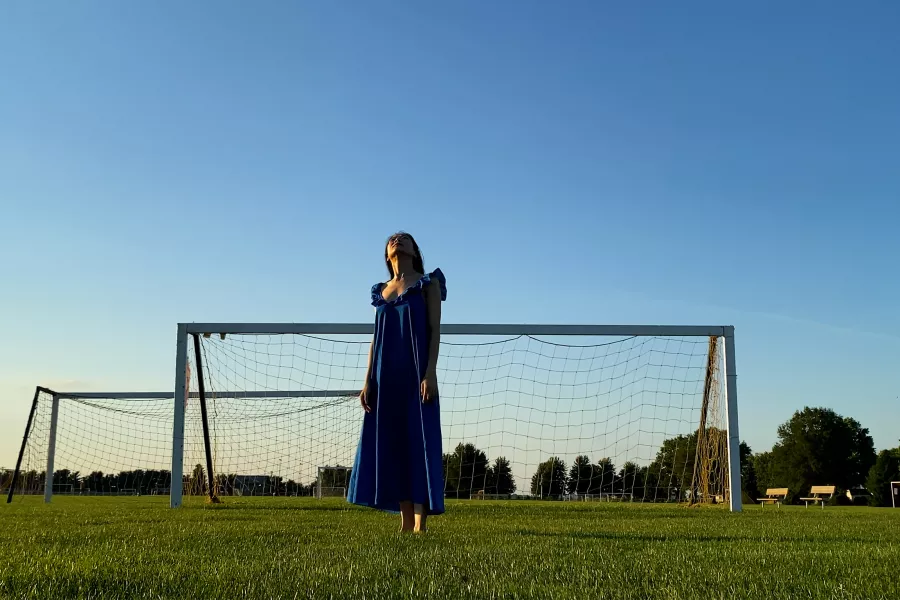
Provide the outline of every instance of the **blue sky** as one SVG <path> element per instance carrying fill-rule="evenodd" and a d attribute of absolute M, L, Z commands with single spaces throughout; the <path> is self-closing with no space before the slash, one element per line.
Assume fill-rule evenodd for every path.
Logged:
<path fill-rule="evenodd" d="M 742 437 L 759 451 L 773 444 L 776 426 L 804 405 L 829 406 L 869 427 L 878 447 L 896 446 L 900 433 L 900 234 L 900 85 L 895 62 L 900 53 L 900 6 L 893 2 L 741 3 L 507 2 L 175 3 L 5 3 L 0 14 L 0 234 L 3 334 L 0 350 L 0 466 L 13 464 L 34 384 L 91 390 L 170 388 L 177 321 L 369 321 L 369 286 L 384 277 L 381 244 L 397 228 L 416 234 L 429 266 L 444 269 L 450 291 L 444 322 L 659 323 L 733 324 L 736 328 Z"/>

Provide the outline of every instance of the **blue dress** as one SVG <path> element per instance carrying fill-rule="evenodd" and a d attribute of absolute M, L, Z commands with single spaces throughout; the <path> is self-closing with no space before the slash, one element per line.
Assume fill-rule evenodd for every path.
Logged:
<path fill-rule="evenodd" d="M 444 488 L 442 462 L 442 445 L 438 398 L 423 404 L 420 389 L 428 364 L 428 324 L 424 289 L 431 285 L 440 285 L 441 301 L 446 299 L 445 278 L 439 269 L 424 276 L 414 285 L 390 303 L 383 299 L 381 283 L 372 287 L 372 303 L 376 308 L 373 359 L 368 399 L 373 411 L 364 414 L 362 427 L 348 492 L 348 502 L 396 513 L 402 500 L 425 505 L 429 514 L 444 513 Z"/>

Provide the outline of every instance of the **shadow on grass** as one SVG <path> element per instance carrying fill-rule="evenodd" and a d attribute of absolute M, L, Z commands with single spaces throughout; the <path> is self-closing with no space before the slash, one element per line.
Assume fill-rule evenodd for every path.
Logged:
<path fill-rule="evenodd" d="M 542 537 L 555 537 L 569 539 L 591 539 L 615 541 L 677 542 L 743 542 L 752 541 L 761 543 L 782 542 L 798 542 L 814 544 L 831 543 L 841 544 L 850 543 L 860 543 L 871 544 L 875 541 L 871 537 L 853 536 L 790 535 L 762 536 L 740 535 L 712 535 L 708 534 L 698 535 L 683 534 L 679 535 L 603 532 L 547 532 L 528 529 L 518 530 L 519 535 Z"/>
<path fill-rule="evenodd" d="M 309 504 L 305 505 L 291 504 L 266 505 L 255 503 L 239 503 L 231 504 L 227 503 L 217 504 L 197 505 L 186 507 L 190 510 L 211 511 L 252 511 L 258 513 L 263 513 L 271 511 L 316 512 L 337 512 L 354 511 L 353 506 L 348 504 L 320 505 L 315 505 Z"/>

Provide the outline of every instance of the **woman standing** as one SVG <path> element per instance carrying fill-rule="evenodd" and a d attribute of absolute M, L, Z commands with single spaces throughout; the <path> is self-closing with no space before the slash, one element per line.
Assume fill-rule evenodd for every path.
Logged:
<path fill-rule="evenodd" d="M 385 260 L 390 279 L 372 287 L 372 304 L 376 307 L 375 333 L 370 348 L 367 373 L 359 399 L 365 412 L 348 494 L 348 502 L 401 514 L 401 531 L 425 531 L 427 515 L 444 513 L 444 488 L 442 466 L 442 450 L 436 370 L 440 339 L 441 302 L 446 299 L 445 278 L 439 269 L 425 275 L 421 252 L 413 237 L 403 232 L 390 236 L 385 249 Z"/>

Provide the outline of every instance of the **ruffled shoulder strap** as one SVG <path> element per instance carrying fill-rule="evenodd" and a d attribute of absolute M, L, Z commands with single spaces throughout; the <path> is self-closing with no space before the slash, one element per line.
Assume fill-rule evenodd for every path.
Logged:
<path fill-rule="evenodd" d="M 378 306 L 385 303 L 382 292 L 382 290 L 385 284 L 380 282 L 372 286 L 371 291 L 371 302 L 373 306 Z"/>
<path fill-rule="evenodd" d="M 427 274 L 421 278 L 418 284 L 423 288 L 429 286 L 434 281 L 438 283 L 440 287 L 441 300 L 446 302 L 447 296 L 446 278 L 439 268 L 428 274 Z"/>
<path fill-rule="evenodd" d="M 433 282 L 437 282 L 440 287 L 441 300 L 445 301 L 447 297 L 446 279 L 440 269 L 436 269 L 430 273 L 423 275 L 416 283 L 401 294 L 392 302 L 396 303 L 408 294 L 412 292 L 421 292 Z M 371 299 L 372 305 L 377 307 L 388 303 L 384 298 L 383 293 L 384 283 L 377 283 L 371 287 Z"/>

